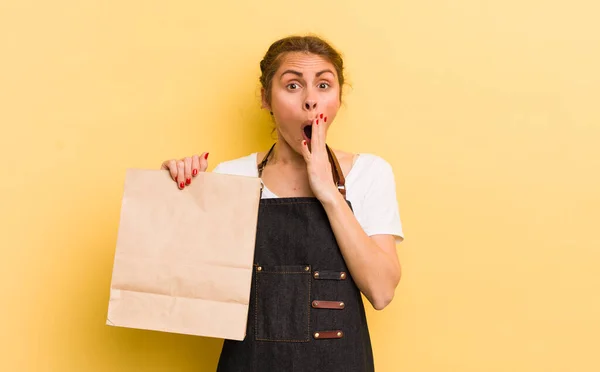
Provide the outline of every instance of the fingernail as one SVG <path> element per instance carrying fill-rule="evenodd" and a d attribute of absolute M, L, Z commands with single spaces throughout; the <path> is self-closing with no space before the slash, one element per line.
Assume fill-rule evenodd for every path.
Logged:
<path fill-rule="evenodd" d="M 193 169 L 192 175 L 195 176 L 197 175 L 198 171 L 197 169 Z"/>
<path fill-rule="evenodd" d="M 187 179 L 186 180 L 186 185 L 190 185 L 191 181 L 191 179 L 189 178 Z"/>
<path fill-rule="evenodd" d="M 316 120 L 316 124 L 318 125 L 319 124 L 319 120 Z"/>
<path fill-rule="evenodd" d="M 183 189 L 185 186 L 183 182 L 182 181 L 179 185 L 180 189 Z"/>
<path fill-rule="evenodd" d="M 320 114 L 320 118 L 323 119 L 323 114 Z"/>
<path fill-rule="evenodd" d="M 303 141 L 303 145 L 306 145 L 306 141 L 304 139 Z"/>
<path fill-rule="evenodd" d="M 209 154 L 210 153 L 206 153 L 204 157 L 206 160 L 208 158 Z"/>
<path fill-rule="evenodd" d="M 324 120 L 324 122 L 327 122 L 327 117 L 325 117 Z"/>

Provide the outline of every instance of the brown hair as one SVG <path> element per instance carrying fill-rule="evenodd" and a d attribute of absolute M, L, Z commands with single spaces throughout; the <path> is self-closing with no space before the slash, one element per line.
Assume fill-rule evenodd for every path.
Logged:
<path fill-rule="evenodd" d="M 281 63 L 281 58 L 285 53 L 292 52 L 301 52 L 310 53 L 321 56 L 333 64 L 337 74 L 340 87 L 340 100 L 341 102 L 342 88 L 344 83 L 343 66 L 343 60 L 339 52 L 335 50 L 332 46 L 321 38 L 316 36 L 290 36 L 274 42 L 269 48 L 265 55 L 260 63 L 260 67 L 262 74 L 260 78 L 261 84 L 265 91 L 265 95 L 267 102 L 271 103 L 271 86 L 272 80 Z"/>

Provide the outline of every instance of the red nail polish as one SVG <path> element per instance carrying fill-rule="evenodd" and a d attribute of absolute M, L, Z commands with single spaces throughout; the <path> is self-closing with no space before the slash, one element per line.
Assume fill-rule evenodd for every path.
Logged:
<path fill-rule="evenodd" d="M 324 122 L 327 122 L 327 117 L 325 117 L 324 120 Z"/>
<path fill-rule="evenodd" d="M 318 125 L 319 124 L 319 120 L 316 120 L 316 124 Z"/>
<path fill-rule="evenodd" d="M 323 119 L 323 114 L 320 114 L 320 118 Z"/>
<path fill-rule="evenodd" d="M 303 145 L 306 145 L 306 141 L 304 139 L 303 141 Z"/>
<path fill-rule="evenodd" d="M 186 180 L 186 185 L 190 185 L 191 181 L 191 179 L 189 178 L 187 179 Z"/>
<path fill-rule="evenodd" d="M 183 182 L 182 181 L 179 185 L 181 190 L 182 189 L 185 187 L 185 186 Z"/>
<path fill-rule="evenodd" d="M 209 154 L 210 153 L 206 153 L 204 157 L 206 160 L 208 158 Z"/>
<path fill-rule="evenodd" d="M 197 169 L 193 169 L 192 175 L 195 176 L 198 174 L 198 170 Z"/>

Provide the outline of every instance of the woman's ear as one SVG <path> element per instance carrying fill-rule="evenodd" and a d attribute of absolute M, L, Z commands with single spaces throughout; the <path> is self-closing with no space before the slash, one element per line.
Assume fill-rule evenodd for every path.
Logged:
<path fill-rule="evenodd" d="M 272 116 L 272 113 L 270 105 L 268 101 L 267 100 L 266 93 L 264 88 L 261 88 L 261 108 L 269 110 Z"/>

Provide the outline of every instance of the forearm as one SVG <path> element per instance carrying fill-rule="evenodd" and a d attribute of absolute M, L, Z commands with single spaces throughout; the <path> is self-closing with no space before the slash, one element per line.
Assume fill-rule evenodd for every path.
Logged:
<path fill-rule="evenodd" d="M 393 298 L 395 289 L 400 279 L 400 266 L 397 259 L 379 247 L 376 242 L 365 233 L 346 201 L 340 194 L 336 193 L 335 197 L 326 202 L 322 202 L 327 214 L 335 236 L 349 271 L 358 287 L 376 309 L 383 309 Z"/>

